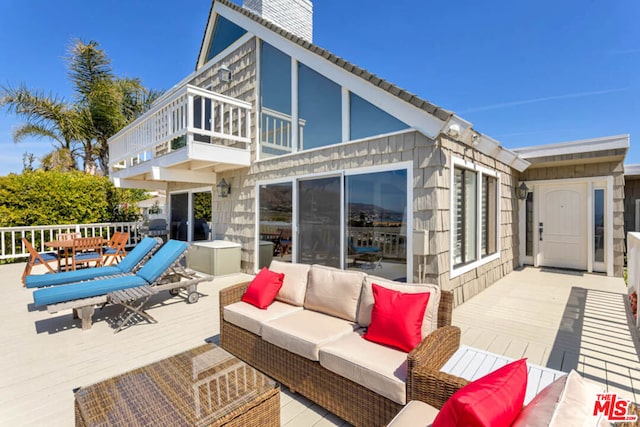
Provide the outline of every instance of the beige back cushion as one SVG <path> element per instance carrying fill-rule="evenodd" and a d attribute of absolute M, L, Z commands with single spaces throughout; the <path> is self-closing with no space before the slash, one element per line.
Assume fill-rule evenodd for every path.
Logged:
<path fill-rule="evenodd" d="M 285 274 L 283 284 L 276 297 L 277 300 L 297 306 L 303 307 L 307 286 L 310 265 L 284 262 L 272 260 L 269 269 L 275 272 Z"/>
<path fill-rule="evenodd" d="M 431 293 L 424 315 L 422 327 L 422 338 L 426 337 L 428 334 L 437 329 L 438 325 L 438 310 L 441 292 L 439 286 L 432 284 L 413 284 L 401 283 L 374 276 L 367 276 L 364 282 L 357 321 L 362 327 L 368 327 L 371 322 L 371 315 L 374 304 L 374 298 L 372 288 L 373 283 L 386 288 L 405 293 L 422 293 L 427 292 Z"/>
<path fill-rule="evenodd" d="M 312 265 L 309 272 L 309 278 L 305 300 L 304 308 L 313 310 L 324 313 L 351 321 L 356 321 L 356 317 L 360 295 L 365 275 L 363 272 L 347 271 L 325 266 Z"/>

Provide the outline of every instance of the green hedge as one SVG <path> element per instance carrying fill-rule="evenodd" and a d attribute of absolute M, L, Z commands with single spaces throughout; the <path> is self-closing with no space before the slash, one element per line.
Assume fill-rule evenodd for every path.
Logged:
<path fill-rule="evenodd" d="M 106 177 L 94 176 L 79 172 L 63 172 L 38 170 L 0 177 L 0 226 L 26 226 L 108 222 L 117 221 L 134 221 L 138 219 L 136 203 L 145 198 L 145 192 L 141 190 L 128 190 L 116 189 Z"/>

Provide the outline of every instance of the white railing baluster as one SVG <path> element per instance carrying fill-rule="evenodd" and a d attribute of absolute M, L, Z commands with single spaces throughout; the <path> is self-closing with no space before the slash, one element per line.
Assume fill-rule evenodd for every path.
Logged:
<path fill-rule="evenodd" d="M 133 163 L 142 163 L 171 151 L 171 141 L 185 135 L 187 142 L 192 141 L 192 133 L 196 130 L 194 126 L 194 98 L 199 102 L 201 125 L 197 128 L 197 133 L 208 136 L 224 145 L 229 145 L 240 142 L 245 144 L 247 150 L 251 141 L 251 104 L 193 86 L 187 85 L 171 95 L 163 102 L 154 106 L 139 118 L 109 139 L 110 159 L 110 166 L 119 169 L 130 167 L 133 159 L 138 159 Z M 274 143 L 282 144 L 278 137 L 274 136 Z M 280 126 L 277 119 L 274 123 L 274 129 Z M 209 114 L 207 114 L 207 104 L 211 105 Z"/>
<path fill-rule="evenodd" d="M 4 259 L 8 260 L 30 256 L 21 242 L 23 237 L 30 241 L 33 247 L 39 252 L 51 250 L 45 246 L 45 242 L 57 239 L 60 234 L 72 232 L 79 230 L 83 237 L 95 236 L 105 236 L 109 239 L 112 234 L 112 231 L 118 228 L 123 230 L 128 229 L 129 233 L 134 232 L 133 241 L 128 242 L 131 244 L 139 241 L 139 235 L 138 230 L 141 225 L 139 222 L 130 222 L 126 223 L 115 223 L 81 224 L 42 226 L 8 227 L 0 227 L 0 259 Z"/>

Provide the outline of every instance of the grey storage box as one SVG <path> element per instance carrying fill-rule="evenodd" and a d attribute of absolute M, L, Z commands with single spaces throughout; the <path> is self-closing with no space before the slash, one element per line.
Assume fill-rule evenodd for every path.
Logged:
<path fill-rule="evenodd" d="M 237 243 L 219 240 L 200 242 L 193 243 L 189 249 L 187 256 L 188 267 L 194 270 L 214 276 L 218 276 L 239 273 L 241 272 L 241 245 Z"/>

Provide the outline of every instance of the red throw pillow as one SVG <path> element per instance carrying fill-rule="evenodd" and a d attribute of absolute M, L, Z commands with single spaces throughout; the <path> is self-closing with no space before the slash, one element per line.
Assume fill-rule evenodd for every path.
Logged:
<path fill-rule="evenodd" d="M 371 316 L 371 321 L 364 338 L 373 342 L 390 346 L 410 353 L 421 341 L 421 328 L 430 293 L 405 293 L 385 288 L 374 283 L 372 287 L 374 299 L 374 305 Z"/>
<path fill-rule="evenodd" d="M 263 267 L 250 284 L 241 299 L 243 301 L 262 309 L 265 309 L 273 302 L 283 283 L 284 275 L 283 273 L 277 273 L 269 270 L 265 267 Z"/>
<path fill-rule="evenodd" d="M 453 427 L 458 426 L 481 427 L 506 427 L 511 425 L 522 409 L 526 392 L 527 378 L 527 370 L 526 359 L 521 359 L 500 368 L 479 379 L 470 383 L 453 394 L 444 405 L 433 422 L 432 427 Z"/>

